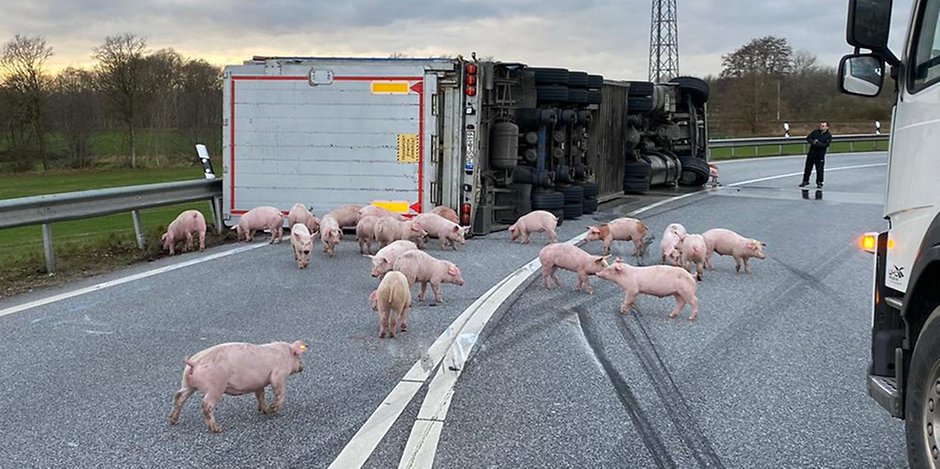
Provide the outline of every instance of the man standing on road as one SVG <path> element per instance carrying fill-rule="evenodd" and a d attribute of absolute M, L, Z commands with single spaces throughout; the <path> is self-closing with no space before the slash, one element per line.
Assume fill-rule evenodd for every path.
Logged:
<path fill-rule="evenodd" d="M 811 132 L 807 138 L 810 146 L 806 159 L 802 181 L 799 187 L 806 187 L 809 183 L 809 178 L 814 165 L 816 172 L 816 181 L 818 190 L 823 187 L 824 169 L 824 161 L 827 150 L 831 142 L 831 135 L 829 131 L 829 123 L 825 121 L 820 123 L 819 128 Z"/>

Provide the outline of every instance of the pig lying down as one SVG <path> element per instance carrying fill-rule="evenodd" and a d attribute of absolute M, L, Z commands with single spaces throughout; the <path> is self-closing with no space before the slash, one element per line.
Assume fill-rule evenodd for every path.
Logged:
<path fill-rule="evenodd" d="M 688 303 L 691 307 L 691 314 L 688 320 L 694 320 L 698 313 L 698 301 L 696 295 L 697 284 L 695 278 L 687 271 L 681 267 L 659 265 L 643 267 L 635 267 L 621 262 L 619 258 L 614 263 L 596 274 L 599 278 L 616 283 L 624 290 L 625 296 L 620 309 L 621 313 L 626 314 L 633 308 L 637 294 L 646 294 L 659 297 L 673 296 L 676 300 L 677 304 L 668 317 L 673 318 L 677 317 Z"/>
<path fill-rule="evenodd" d="M 372 291 L 369 298 L 372 309 L 378 312 L 380 325 L 379 338 L 385 338 L 387 334 L 394 339 L 396 331 L 407 332 L 407 318 L 411 300 L 411 293 L 407 278 L 401 272 L 393 271 L 388 273 L 383 278 L 377 290 Z"/>
<path fill-rule="evenodd" d="M 259 411 L 265 414 L 273 414 L 283 407 L 286 394 L 286 380 L 289 375 L 303 371 L 303 364 L 300 357 L 308 348 L 301 340 L 291 343 L 277 342 L 261 345 L 246 343 L 224 343 L 205 349 L 186 359 L 180 388 L 174 396 L 174 407 L 169 419 L 171 425 L 178 422 L 183 405 L 193 392 L 198 390 L 204 393 L 202 412 L 209 430 L 219 434 L 222 430 L 214 417 L 214 408 L 223 394 L 240 395 L 254 392 L 257 399 Z M 275 402 L 267 406 L 264 393 L 266 385 L 271 385 L 275 395 Z"/>
<path fill-rule="evenodd" d="M 179 214 L 177 218 L 167 226 L 167 232 L 162 235 L 161 239 L 164 249 L 169 251 L 169 255 L 175 255 L 175 244 L 180 241 L 185 240 L 185 250 L 193 250 L 193 233 L 197 233 L 199 238 L 199 250 L 203 251 L 205 247 L 206 223 L 203 214 L 197 210 L 186 210 Z"/>
<path fill-rule="evenodd" d="M 539 259 L 542 267 L 543 282 L 546 289 L 551 289 L 550 278 L 559 288 L 561 284 L 554 272 L 559 268 L 578 273 L 578 279 L 575 290 L 582 290 L 593 295 L 593 289 L 589 282 L 588 275 L 595 275 L 607 266 L 607 256 L 594 256 L 571 244 L 556 244 L 547 245 L 539 252 Z"/>

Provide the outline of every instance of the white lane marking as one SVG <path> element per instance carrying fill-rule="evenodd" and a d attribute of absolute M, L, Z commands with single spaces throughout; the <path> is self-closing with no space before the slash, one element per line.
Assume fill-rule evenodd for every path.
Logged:
<path fill-rule="evenodd" d="M 788 159 L 806 158 L 806 155 L 783 155 L 785 156 L 761 157 L 747 157 L 712 161 L 710 162 L 718 165 L 725 165 L 739 163 L 770 161 Z M 852 156 L 859 157 L 876 156 L 874 155 L 887 156 L 887 151 L 875 151 L 873 152 L 832 153 L 827 155 L 828 158 L 838 158 Z"/>
<path fill-rule="evenodd" d="M 0 310 L 0 317 L 74 297 L 88 293 L 119 285 L 190 266 L 258 248 L 268 244 L 264 242 L 247 246 L 241 247 L 195 259 L 151 270 L 121 278 L 104 282 L 87 287 L 56 295 Z"/>
<path fill-rule="evenodd" d="M 803 172 L 796 172 L 760 178 L 729 184 L 726 187 L 733 187 L 782 178 L 797 176 L 802 176 Z M 860 169 L 865 168 L 886 166 L 888 163 L 877 163 L 875 164 L 871 164 L 848 166 L 825 169 L 825 172 L 829 172 L 845 170 Z"/>

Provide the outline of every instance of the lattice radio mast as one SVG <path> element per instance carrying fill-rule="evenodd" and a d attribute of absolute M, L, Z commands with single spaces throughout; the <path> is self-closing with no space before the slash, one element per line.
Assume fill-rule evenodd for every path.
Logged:
<path fill-rule="evenodd" d="M 649 81 L 656 83 L 668 81 L 679 75 L 679 57 L 676 6 L 676 0 L 652 0 L 649 70 Z"/>

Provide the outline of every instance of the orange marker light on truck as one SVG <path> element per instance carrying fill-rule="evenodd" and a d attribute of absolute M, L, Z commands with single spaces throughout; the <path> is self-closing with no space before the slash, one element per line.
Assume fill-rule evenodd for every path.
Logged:
<path fill-rule="evenodd" d="M 877 241 L 878 233 L 865 233 L 860 240 L 860 245 L 861 249 L 869 253 L 875 254 L 877 246 Z"/>

